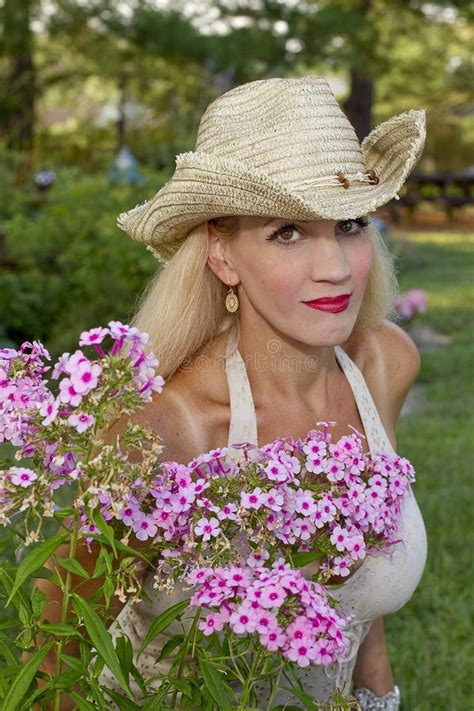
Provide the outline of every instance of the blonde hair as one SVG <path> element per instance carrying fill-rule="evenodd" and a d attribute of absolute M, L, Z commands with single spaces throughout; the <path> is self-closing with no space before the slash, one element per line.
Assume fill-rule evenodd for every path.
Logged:
<path fill-rule="evenodd" d="M 165 266 L 155 274 L 143 292 L 131 324 L 151 335 L 149 349 L 154 352 L 160 363 L 158 371 L 166 381 L 180 368 L 188 363 L 220 333 L 228 329 L 239 342 L 239 312 L 231 314 L 225 309 L 225 298 L 229 288 L 216 276 L 207 263 L 208 255 L 208 227 L 206 221 L 191 231 L 180 247 Z M 373 223 L 364 228 L 371 234 L 374 254 L 373 264 L 359 314 L 350 338 L 357 339 L 376 326 L 386 317 L 395 316 L 394 301 L 398 291 L 398 283 L 393 258 Z M 225 216 L 211 220 L 219 232 L 228 239 L 232 238 L 238 229 L 239 216 Z"/>

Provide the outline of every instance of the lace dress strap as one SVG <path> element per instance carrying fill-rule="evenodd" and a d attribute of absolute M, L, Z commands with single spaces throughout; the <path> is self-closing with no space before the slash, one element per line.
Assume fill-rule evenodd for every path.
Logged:
<path fill-rule="evenodd" d="M 367 440 L 369 450 L 372 456 L 379 451 L 395 454 L 395 452 L 380 417 L 379 413 L 369 390 L 365 379 L 361 371 L 344 350 L 341 346 L 335 346 L 335 353 L 339 363 L 350 384 L 364 429 Z"/>
<path fill-rule="evenodd" d="M 247 373 L 246 366 L 238 350 L 234 350 L 226 359 L 225 365 L 230 398 L 230 423 L 228 441 L 229 453 L 227 459 L 235 460 L 241 458 L 241 451 L 230 446 L 235 443 L 250 442 L 258 445 L 257 420 L 255 408 Z"/>

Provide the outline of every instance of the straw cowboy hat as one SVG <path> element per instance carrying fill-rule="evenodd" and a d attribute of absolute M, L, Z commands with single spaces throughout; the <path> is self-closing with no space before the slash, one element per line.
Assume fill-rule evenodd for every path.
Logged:
<path fill-rule="evenodd" d="M 360 144 L 354 129 L 337 102 L 326 79 L 321 76 L 306 76 L 299 78 L 272 78 L 250 82 L 236 87 L 217 98 L 206 108 L 199 125 L 195 150 L 178 154 L 174 174 L 152 199 L 118 216 L 118 225 L 135 240 L 145 243 L 156 257 L 165 262 L 171 258 L 193 228 L 211 218 L 227 215 L 271 216 L 297 220 L 328 219 L 352 219 L 367 214 L 394 198 L 421 154 L 426 136 L 425 110 L 409 110 L 380 123 Z"/>

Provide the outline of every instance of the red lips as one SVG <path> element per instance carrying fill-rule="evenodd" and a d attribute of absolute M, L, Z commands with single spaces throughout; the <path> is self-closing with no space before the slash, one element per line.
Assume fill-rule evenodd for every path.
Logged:
<path fill-rule="evenodd" d="M 303 302 L 306 305 L 314 309 L 336 313 L 344 310 L 348 307 L 351 294 L 345 294 L 337 297 L 329 298 L 331 297 L 325 297 L 311 301 Z"/>

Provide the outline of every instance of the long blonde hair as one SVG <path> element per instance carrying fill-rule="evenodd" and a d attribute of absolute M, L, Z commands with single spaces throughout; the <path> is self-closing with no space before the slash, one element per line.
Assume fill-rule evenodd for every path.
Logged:
<path fill-rule="evenodd" d="M 151 341 L 149 347 L 160 361 L 158 371 L 166 381 L 180 368 L 184 366 L 220 333 L 228 329 L 238 341 L 239 323 L 239 312 L 231 314 L 225 309 L 225 298 L 229 288 L 214 273 L 207 263 L 209 242 L 207 221 L 191 231 L 180 247 L 165 266 L 157 272 L 146 287 L 139 301 L 131 324 L 151 335 Z M 376 326 L 385 318 L 395 315 L 394 302 L 399 289 L 393 257 L 372 221 L 366 228 L 371 236 L 374 256 L 372 268 L 360 310 L 351 338 L 359 338 Z M 217 230 L 225 237 L 232 238 L 237 230 L 239 219 L 236 215 L 212 219 Z"/>

